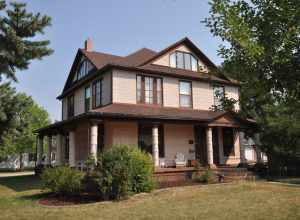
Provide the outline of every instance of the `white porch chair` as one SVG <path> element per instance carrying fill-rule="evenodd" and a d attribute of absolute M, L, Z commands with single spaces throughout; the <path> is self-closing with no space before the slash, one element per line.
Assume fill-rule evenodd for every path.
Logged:
<path fill-rule="evenodd" d="M 175 157 L 175 163 L 176 167 L 185 167 L 187 165 L 187 161 L 184 155 L 185 154 L 179 153 L 177 153 Z"/>
<path fill-rule="evenodd" d="M 168 167 L 167 166 L 165 158 L 159 158 L 159 167 L 164 168 Z"/>

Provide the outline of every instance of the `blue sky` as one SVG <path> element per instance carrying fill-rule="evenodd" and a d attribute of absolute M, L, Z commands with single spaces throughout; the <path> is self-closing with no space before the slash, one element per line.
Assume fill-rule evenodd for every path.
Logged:
<path fill-rule="evenodd" d="M 61 107 L 60 103 L 56 98 L 61 92 L 78 48 L 82 48 L 85 40 L 89 37 L 92 39 L 95 51 L 99 51 L 119 55 L 127 55 L 142 47 L 146 47 L 158 51 L 186 36 L 190 38 L 211 60 L 218 64 L 222 61 L 217 55 L 218 47 L 221 41 L 213 36 L 201 21 L 208 16 L 209 6 L 207 0 L 86 0 L 69 0 L 65 1 L 59 0 L 45 0 L 41 1 L 33 0 L 27 0 L 28 9 L 34 12 L 40 12 L 48 15 L 52 17 L 52 26 L 46 29 L 45 34 L 42 38 L 49 39 L 51 43 L 50 47 L 55 50 L 54 54 L 45 58 L 41 61 L 33 61 L 28 70 L 17 73 L 19 83 L 15 84 L 18 91 L 26 92 L 27 94 L 32 96 L 35 101 L 49 112 L 52 120 L 61 120 Z"/>

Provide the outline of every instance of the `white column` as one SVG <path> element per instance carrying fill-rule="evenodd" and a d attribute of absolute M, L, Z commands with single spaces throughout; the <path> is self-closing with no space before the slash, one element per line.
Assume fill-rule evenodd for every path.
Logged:
<path fill-rule="evenodd" d="M 58 166 L 62 164 L 62 136 L 61 134 L 57 134 L 56 137 L 56 165 L 58 165 Z"/>
<path fill-rule="evenodd" d="M 47 165 L 51 165 L 51 158 L 52 144 L 52 137 L 50 134 L 48 137 L 48 148 L 47 152 L 46 163 Z"/>
<path fill-rule="evenodd" d="M 42 164 L 43 152 L 43 136 L 38 136 L 38 144 L 37 149 L 38 147 L 37 151 L 38 155 L 37 156 L 37 163 L 38 165 Z"/>
<path fill-rule="evenodd" d="M 74 131 L 70 131 L 69 134 L 69 165 L 70 167 L 74 167 L 76 166 L 75 153 L 75 133 Z"/>
<path fill-rule="evenodd" d="M 91 134 L 90 141 L 90 153 L 93 158 L 94 156 L 95 162 L 97 159 L 97 155 L 98 139 L 98 126 L 97 124 L 93 124 L 91 127 L 91 129 L 90 136 Z"/>
<path fill-rule="evenodd" d="M 154 162 L 154 166 L 157 167 L 159 166 L 159 142 L 158 125 L 154 125 L 152 129 L 152 154 Z"/>
<path fill-rule="evenodd" d="M 206 135 L 207 149 L 207 159 L 208 165 L 209 167 L 213 167 L 214 166 L 213 159 L 213 150 L 212 133 L 212 128 L 210 127 L 208 127 L 206 131 Z"/>

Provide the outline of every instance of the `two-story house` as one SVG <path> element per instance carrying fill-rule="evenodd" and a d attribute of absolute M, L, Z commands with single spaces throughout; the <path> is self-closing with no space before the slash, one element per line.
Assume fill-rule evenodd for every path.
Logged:
<path fill-rule="evenodd" d="M 211 107 L 220 103 L 220 97 L 225 96 L 238 100 L 240 85 L 217 72 L 215 64 L 192 42 L 187 38 L 185 38 L 158 52 L 145 48 L 123 57 L 93 51 L 91 39 L 86 41 L 84 49 L 79 49 L 62 92 L 58 97 L 62 104 L 62 120 L 44 128 L 39 129 L 38 163 L 42 162 L 44 136 L 48 137 L 49 144 L 47 164 L 51 163 L 50 155 L 52 150 L 56 152 L 56 164 L 69 163 L 70 167 L 80 166 L 90 155 L 95 156 L 104 149 L 118 145 L 127 145 L 138 147 L 152 155 L 155 167 L 176 165 L 175 160 L 178 155 L 189 164 L 198 159 L 202 165 L 216 166 L 221 165 L 238 165 L 241 161 L 241 154 L 240 133 L 243 128 L 250 126 L 253 122 L 240 119 L 235 114 L 219 111 L 212 111 Z M 56 139 L 54 147 L 52 140 L 53 135 Z M 238 111 L 238 102 L 235 107 Z"/>

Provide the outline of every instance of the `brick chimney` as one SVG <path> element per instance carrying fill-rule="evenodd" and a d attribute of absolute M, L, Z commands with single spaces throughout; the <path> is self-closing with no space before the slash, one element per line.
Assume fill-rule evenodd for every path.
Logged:
<path fill-rule="evenodd" d="M 86 51 L 92 51 L 93 47 L 92 40 L 89 38 L 85 41 L 84 48 Z"/>

